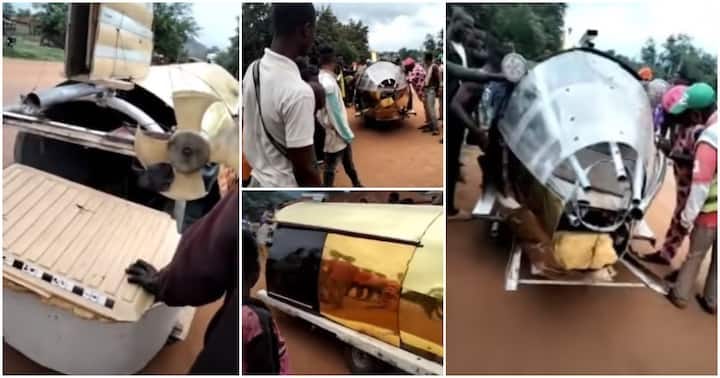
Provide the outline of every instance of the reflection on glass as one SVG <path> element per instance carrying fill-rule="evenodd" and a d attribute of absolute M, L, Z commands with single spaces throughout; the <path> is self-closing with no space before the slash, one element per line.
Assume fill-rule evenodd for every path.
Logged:
<path fill-rule="evenodd" d="M 338 322 L 356 330 L 370 335 L 397 346 L 400 345 L 398 313 L 403 279 L 415 246 L 333 234 L 328 234 L 323 252 L 318 282 L 318 292 L 321 313 Z"/>
<path fill-rule="evenodd" d="M 422 246 L 417 248 L 409 264 L 403 284 L 399 312 L 399 323 L 402 347 L 426 358 L 442 362 L 443 356 L 443 309 L 444 295 L 443 258 L 442 251 L 444 218 L 438 217 L 426 231 L 422 240 Z"/>
<path fill-rule="evenodd" d="M 301 303 L 314 310 L 318 310 L 318 300 L 317 295 L 318 291 L 317 280 L 322 248 L 325 238 L 325 233 L 320 231 L 303 230 L 286 227 L 280 227 L 276 231 L 267 261 L 266 270 L 266 280 L 269 293 L 278 295 L 285 299 L 289 299 L 297 303 Z"/>

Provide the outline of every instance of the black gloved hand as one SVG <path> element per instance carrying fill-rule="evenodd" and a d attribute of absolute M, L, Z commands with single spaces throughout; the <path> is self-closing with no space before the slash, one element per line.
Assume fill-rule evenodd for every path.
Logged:
<path fill-rule="evenodd" d="M 174 171 L 172 167 L 169 163 L 158 163 L 147 167 L 143 172 L 141 172 L 138 178 L 138 186 L 147 190 L 158 192 L 163 192 L 168 190 L 174 179 Z"/>
<path fill-rule="evenodd" d="M 159 291 L 158 273 L 157 269 L 147 262 L 139 258 L 135 263 L 131 264 L 125 271 L 128 275 L 128 283 L 136 284 L 140 286 L 149 293 L 156 296 Z"/>

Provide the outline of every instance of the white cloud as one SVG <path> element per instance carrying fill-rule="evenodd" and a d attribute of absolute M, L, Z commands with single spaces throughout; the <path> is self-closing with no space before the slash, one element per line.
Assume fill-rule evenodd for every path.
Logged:
<path fill-rule="evenodd" d="M 365 9 L 358 9 L 356 4 L 338 4 L 334 3 L 330 5 L 334 12 L 341 21 L 345 22 L 350 19 L 361 20 L 369 27 L 368 40 L 371 51 L 394 51 L 403 47 L 410 48 L 421 48 L 426 34 L 436 35 L 445 26 L 445 17 L 444 4 L 440 3 L 403 3 L 399 11 L 400 4 L 391 4 L 375 3 L 363 4 Z"/>
<path fill-rule="evenodd" d="M 688 0 L 670 2 L 664 1 L 634 1 L 599 3 L 570 3 L 565 18 L 565 25 L 572 28 L 575 34 L 573 42 L 587 29 L 598 29 L 599 35 L 596 41 L 596 46 L 604 50 L 613 49 L 618 52 L 631 57 L 639 57 L 640 50 L 645 41 L 651 37 L 657 42 L 664 42 L 668 35 L 682 33 L 690 35 L 696 45 L 714 54 L 718 51 L 717 2 L 700 2 Z"/>
<path fill-rule="evenodd" d="M 202 43 L 208 47 L 216 46 L 222 49 L 227 48 L 230 42 L 229 38 L 233 36 L 236 28 L 238 24 L 236 18 L 241 12 L 240 2 L 204 2 L 193 2 L 193 15 L 200 28 L 197 39 Z"/>

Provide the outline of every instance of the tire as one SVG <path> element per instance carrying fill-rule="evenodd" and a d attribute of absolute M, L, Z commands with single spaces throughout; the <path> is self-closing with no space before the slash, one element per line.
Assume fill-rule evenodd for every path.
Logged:
<path fill-rule="evenodd" d="M 367 375 L 372 374 L 381 374 L 387 372 L 389 369 L 389 365 L 366 353 L 350 345 L 346 345 L 345 350 L 345 356 L 346 362 L 350 370 L 354 374 L 363 374 Z"/>

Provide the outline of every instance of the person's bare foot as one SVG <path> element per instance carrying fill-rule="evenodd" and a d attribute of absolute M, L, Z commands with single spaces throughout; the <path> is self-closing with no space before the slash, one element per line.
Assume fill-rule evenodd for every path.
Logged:
<path fill-rule="evenodd" d="M 458 209 L 454 214 L 448 213 L 447 217 L 447 221 L 464 221 L 471 220 L 473 216 L 469 213 L 463 210 Z"/>

